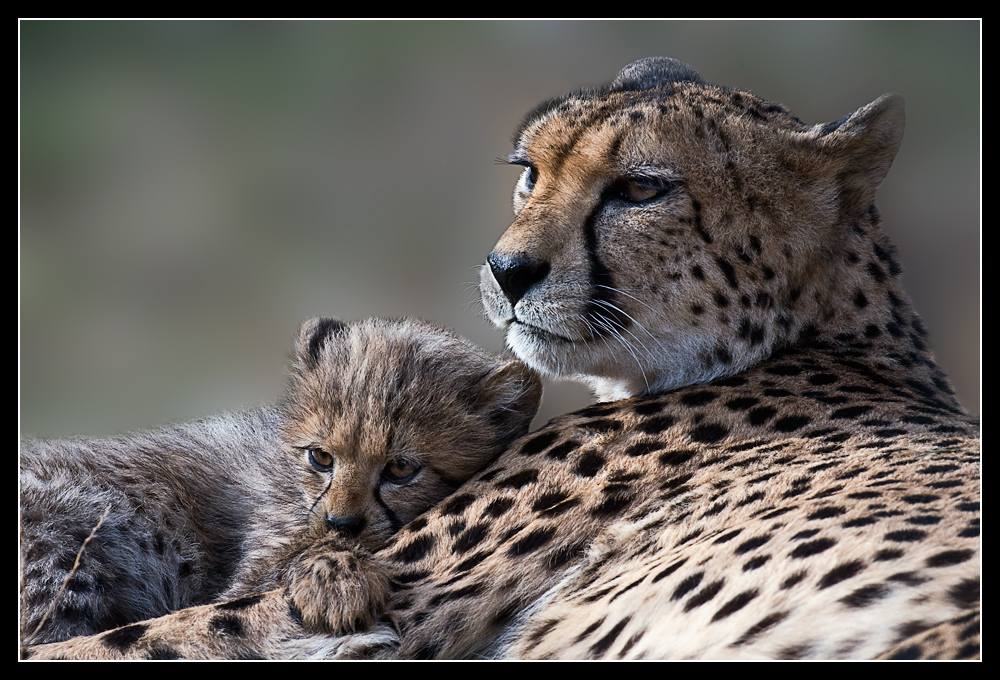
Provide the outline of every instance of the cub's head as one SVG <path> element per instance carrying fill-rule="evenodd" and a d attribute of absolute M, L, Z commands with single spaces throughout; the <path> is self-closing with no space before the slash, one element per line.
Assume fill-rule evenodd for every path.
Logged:
<path fill-rule="evenodd" d="M 371 550 L 380 547 L 394 532 L 461 485 L 471 475 L 502 452 L 511 441 L 526 432 L 540 402 L 541 386 L 536 374 L 518 360 L 501 360 L 446 330 L 415 320 L 371 319 L 348 324 L 326 317 L 308 320 L 300 329 L 283 414 L 282 434 L 286 450 L 300 468 L 304 503 L 309 504 L 311 528 L 318 536 L 333 530 L 354 537 Z"/>
<path fill-rule="evenodd" d="M 837 337 L 869 324 L 848 301 L 874 284 L 868 274 L 877 217 L 872 200 L 896 153 L 904 127 L 902 99 L 889 94 L 832 124 L 810 126 L 751 93 L 708 85 L 688 65 L 664 57 L 631 63 L 606 87 L 572 92 L 538 106 L 517 128 L 510 163 L 525 167 L 513 193 L 515 219 L 488 258 L 481 277 L 482 295 L 488 318 L 507 331 L 508 346 L 531 367 L 548 374 L 585 381 L 605 400 L 673 388 L 740 372 L 803 335 Z"/>

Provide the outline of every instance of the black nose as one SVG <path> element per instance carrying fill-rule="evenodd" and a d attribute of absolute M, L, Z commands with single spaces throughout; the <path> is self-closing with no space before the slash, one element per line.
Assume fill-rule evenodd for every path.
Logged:
<path fill-rule="evenodd" d="M 363 517 L 332 517 L 328 516 L 326 522 L 329 531 L 336 531 L 341 534 L 351 537 L 357 537 L 364 529 L 366 525 L 366 519 Z"/>
<path fill-rule="evenodd" d="M 499 285 L 512 304 L 516 304 L 528 291 L 532 286 L 544 279 L 550 269 L 549 262 L 536 262 L 524 255 L 506 256 L 493 252 L 488 257 L 488 263 Z"/>

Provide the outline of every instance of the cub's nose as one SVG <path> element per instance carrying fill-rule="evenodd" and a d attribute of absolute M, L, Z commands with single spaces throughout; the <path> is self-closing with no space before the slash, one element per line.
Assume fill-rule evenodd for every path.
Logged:
<path fill-rule="evenodd" d="M 544 279 L 550 269 L 549 263 L 545 261 L 537 262 L 525 255 L 506 256 L 493 252 L 488 257 L 487 261 L 497 282 L 512 305 L 516 304 L 528 291 L 534 285 Z"/>
<path fill-rule="evenodd" d="M 335 531 L 343 535 L 353 538 L 361 534 L 366 526 L 366 519 L 363 517 L 338 517 L 328 516 L 326 520 L 326 524 L 329 531 Z"/>

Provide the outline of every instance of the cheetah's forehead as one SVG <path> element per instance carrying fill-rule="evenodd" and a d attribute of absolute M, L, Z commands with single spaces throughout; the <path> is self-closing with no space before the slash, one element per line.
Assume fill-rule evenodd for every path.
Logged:
<path fill-rule="evenodd" d="M 618 131 L 606 149 L 606 153 L 617 154 L 631 146 L 643 134 L 657 136 L 676 126 L 682 134 L 689 134 L 691 125 L 710 126 L 729 123 L 744 126 L 758 126 L 772 131 L 781 130 L 800 132 L 807 130 L 808 126 L 789 112 L 783 105 L 760 98 L 752 92 L 697 82 L 667 83 L 651 89 L 636 91 L 611 91 L 604 89 L 576 91 L 543 103 L 525 117 L 517 127 L 512 139 L 516 149 L 510 159 L 515 163 L 529 161 L 529 147 L 545 146 L 564 150 L 574 147 L 587 130 L 606 129 Z"/>

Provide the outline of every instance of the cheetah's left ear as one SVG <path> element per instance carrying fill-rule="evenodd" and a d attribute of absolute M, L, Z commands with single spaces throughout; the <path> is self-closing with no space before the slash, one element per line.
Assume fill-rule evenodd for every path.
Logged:
<path fill-rule="evenodd" d="M 322 350 L 328 339 L 335 335 L 342 334 L 347 331 L 347 324 L 337 319 L 328 317 L 317 317 L 304 322 L 300 327 L 295 346 L 295 355 L 297 360 L 301 361 L 309 368 L 315 368 L 320 362 Z"/>
<path fill-rule="evenodd" d="M 900 147 L 905 126 L 904 99 L 895 94 L 886 94 L 835 122 L 824 125 L 816 125 L 806 135 L 826 158 L 827 171 L 834 172 L 846 191 L 855 194 L 867 204 L 878 186 L 885 178 Z"/>

